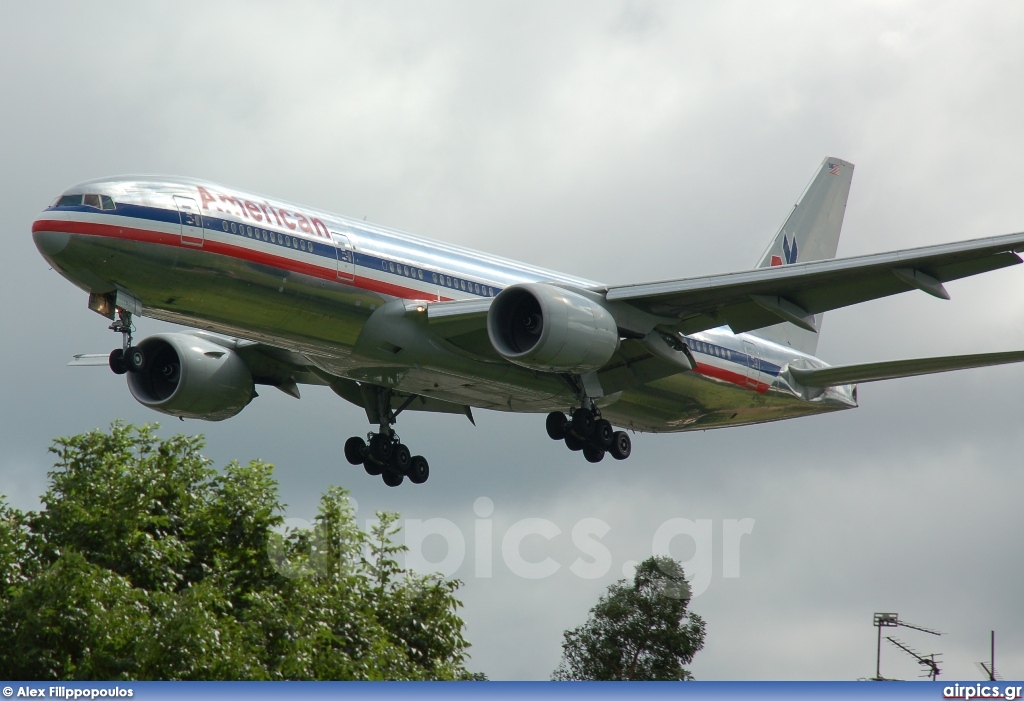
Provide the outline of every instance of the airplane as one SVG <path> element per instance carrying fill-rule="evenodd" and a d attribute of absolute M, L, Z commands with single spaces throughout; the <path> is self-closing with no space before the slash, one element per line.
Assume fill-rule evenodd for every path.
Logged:
<path fill-rule="evenodd" d="M 394 427 L 398 416 L 407 410 L 461 414 L 474 421 L 473 409 L 546 414 L 545 432 L 591 462 L 631 456 L 631 432 L 681 432 L 752 424 L 855 408 L 858 383 L 1024 361 L 1020 351 L 831 366 L 814 356 L 824 312 L 912 290 L 948 300 L 944 283 L 1023 262 L 1024 233 L 848 258 L 835 258 L 854 168 L 848 161 L 826 157 L 755 267 L 739 272 L 625 285 L 602 284 L 205 181 L 183 177 L 127 176 L 85 181 L 66 190 L 32 222 L 33 242 L 55 271 L 88 293 L 88 308 L 110 319 L 122 343 L 108 355 L 76 355 L 71 365 L 105 365 L 126 378 L 131 395 L 150 409 L 177 417 L 220 421 L 236 415 L 257 396 L 256 385 L 271 385 L 298 399 L 300 384 L 323 385 L 364 410 L 375 431 L 346 440 L 344 457 L 391 486 L 427 481 L 430 464 L 403 444 Z M 183 325 L 191 332 L 159 333 L 135 343 L 133 321 L 138 315 Z"/>

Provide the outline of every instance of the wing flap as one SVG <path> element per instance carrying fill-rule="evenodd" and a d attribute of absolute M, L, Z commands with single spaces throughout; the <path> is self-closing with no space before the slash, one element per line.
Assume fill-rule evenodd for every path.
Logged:
<path fill-rule="evenodd" d="M 1004 364 L 1024 362 L 1024 350 L 997 353 L 934 357 L 807 369 L 790 367 L 789 371 L 794 379 L 808 387 L 821 388 L 892 379 Z"/>

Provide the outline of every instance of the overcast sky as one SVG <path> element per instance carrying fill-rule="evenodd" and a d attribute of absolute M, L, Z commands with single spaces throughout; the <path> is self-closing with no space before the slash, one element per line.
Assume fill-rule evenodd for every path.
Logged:
<path fill-rule="evenodd" d="M 876 610 L 943 631 L 942 639 L 904 630 L 896 635 L 923 653 L 942 652 L 946 678 L 978 679 L 992 628 L 997 630 L 997 665 L 1007 679 L 1024 677 L 1022 410 L 1024 367 L 1003 367 L 865 385 L 856 411 L 771 425 L 691 434 L 635 436 L 632 459 L 591 465 L 545 437 L 542 418 L 477 411 L 477 428 L 458 416 L 402 415 L 398 428 L 407 444 L 430 459 L 431 481 L 392 490 L 343 461 L 343 441 L 367 430 L 364 413 L 322 388 L 306 388 L 300 401 L 270 389 L 233 420 L 181 423 L 135 404 L 121 379 L 100 368 L 66 368 L 73 353 L 107 351 L 119 342 L 78 289 L 47 268 L 31 242 L 30 222 L 61 190 L 80 180 L 121 173 L 160 172 L 206 178 L 610 283 L 672 278 L 752 267 L 825 155 L 857 164 L 839 254 L 854 255 L 1024 230 L 1024 4 L 1003 2 L 887 2 L 872 3 L 492 2 L 238 3 L 6 3 L 0 10 L 0 212 L 7 244 L 0 261 L 0 373 L 0 489 L 15 506 L 34 509 L 53 461 L 46 451 L 52 437 L 108 426 L 113 419 L 162 422 L 164 432 L 202 432 L 216 464 L 259 457 L 275 463 L 290 518 L 311 519 L 320 494 L 332 483 L 350 488 L 365 519 L 378 509 L 455 523 L 468 546 L 460 576 L 474 668 L 496 679 L 546 679 L 559 661 L 562 631 L 582 623 L 598 596 L 629 564 L 650 555 L 658 528 L 682 518 L 709 528 L 711 540 L 677 537 L 671 552 L 708 582 L 691 607 L 707 620 L 708 640 L 691 667 L 698 679 L 851 679 L 874 675 Z M 828 314 L 818 352 L 831 364 L 1024 348 L 1024 269 L 1012 268 L 948 285 L 952 302 L 914 292 Z M 552 576 L 525 580 L 501 555 L 501 541 L 527 519 L 547 519 L 560 533 L 523 540 L 525 560 L 558 565 Z M 606 523 L 607 568 L 589 580 L 570 569 L 582 553 L 571 532 Z M 477 577 L 474 503 L 482 496 L 492 501 L 493 576 Z M 883 648 L 882 674 L 914 679 L 920 668 L 900 650 Z M 753 519 L 753 530 L 740 540 L 738 577 L 722 536 L 730 520 Z M 445 559 L 444 540 L 432 535 L 422 552 L 437 564 Z M 142 318 L 140 337 L 169 328 Z"/>

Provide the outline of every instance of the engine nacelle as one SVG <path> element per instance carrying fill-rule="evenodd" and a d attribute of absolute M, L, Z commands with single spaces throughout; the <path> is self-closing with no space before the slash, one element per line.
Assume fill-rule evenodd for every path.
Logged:
<path fill-rule="evenodd" d="M 128 386 L 134 398 L 142 404 L 157 411 L 175 416 L 217 421 L 229 418 L 239 413 L 255 396 L 254 380 L 247 365 L 237 353 L 198 337 L 186 334 L 169 333 L 151 336 L 138 344 L 146 359 L 142 371 L 128 373 Z"/>
<path fill-rule="evenodd" d="M 606 308 L 582 295 L 544 283 L 526 283 L 511 286 L 503 290 L 493 301 L 488 312 L 487 325 L 490 342 L 498 353 L 509 361 L 525 367 L 541 371 L 583 373 L 597 370 L 607 363 L 617 348 L 619 339 L 617 324 Z"/>

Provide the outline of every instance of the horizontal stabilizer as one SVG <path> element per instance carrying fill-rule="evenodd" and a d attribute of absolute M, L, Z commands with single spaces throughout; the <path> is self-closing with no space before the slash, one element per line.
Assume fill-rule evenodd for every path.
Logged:
<path fill-rule="evenodd" d="M 789 368 L 793 378 L 805 386 L 821 388 L 892 379 L 973 368 L 1020 362 L 1024 361 L 1024 350 L 998 353 L 936 357 L 806 369 Z"/>

